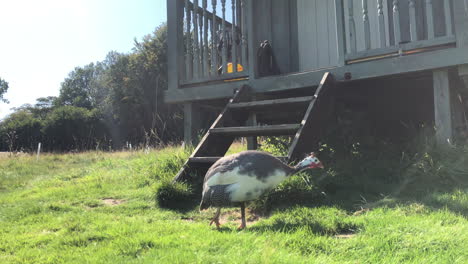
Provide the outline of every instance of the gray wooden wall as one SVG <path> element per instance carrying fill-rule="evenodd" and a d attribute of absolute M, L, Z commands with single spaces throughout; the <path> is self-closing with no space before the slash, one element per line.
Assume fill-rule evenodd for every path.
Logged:
<path fill-rule="evenodd" d="M 253 20 L 255 33 L 254 40 L 255 46 L 254 48 L 256 51 L 260 44 L 264 40 L 268 40 L 271 42 L 281 73 L 297 72 L 298 68 L 297 32 L 296 0 L 254 0 Z"/>
<path fill-rule="evenodd" d="M 326 68 L 338 65 L 338 53 L 336 24 L 335 7 L 334 1 L 314 0 L 297 0 L 298 41 L 299 59 L 299 70 L 302 71 Z"/>

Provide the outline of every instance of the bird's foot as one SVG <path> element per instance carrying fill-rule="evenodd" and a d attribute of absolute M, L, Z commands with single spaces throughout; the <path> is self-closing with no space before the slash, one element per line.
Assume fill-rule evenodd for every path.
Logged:
<path fill-rule="evenodd" d="M 210 227 L 214 222 L 215 224 L 217 229 L 219 229 L 221 225 L 220 226 L 219 219 L 217 218 L 213 218 L 210 223 Z"/>

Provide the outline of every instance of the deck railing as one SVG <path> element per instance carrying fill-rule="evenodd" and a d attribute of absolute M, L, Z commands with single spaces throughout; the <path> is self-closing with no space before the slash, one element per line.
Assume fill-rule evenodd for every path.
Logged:
<path fill-rule="evenodd" d="M 171 56 L 180 57 L 177 61 L 178 67 L 178 88 L 187 85 L 211 81 L 219 81 L 244 77 L 248 75 L 248 63 L 247 36 L 246 0 L 174 0 L 172 13 L 167 15 L 174 16 L 179 26 L 173 28 L 180 32 L 168 32 L 177 36 L 177 47 L 169 47 L 176 52 Z"/>
<path fill-rule="evenodd" d="M 368 58 L 378 58 L 389 54 L 400 55 L 430 47 L 448 45 L 456 42 L 453 26 L 453 5 L 451 0 L 344 0 L 343 7 L 345 34 L 345 61 L 349 63 Z"/>

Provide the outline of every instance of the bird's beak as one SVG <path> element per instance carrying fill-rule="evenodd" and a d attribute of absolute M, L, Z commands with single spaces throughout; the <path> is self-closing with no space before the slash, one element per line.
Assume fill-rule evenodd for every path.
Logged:
<path fill-rule="evenodd" d="M 320 161 L 317 165 L 318 168 L 324 169 L 324 167 L 322 163 Z"/>

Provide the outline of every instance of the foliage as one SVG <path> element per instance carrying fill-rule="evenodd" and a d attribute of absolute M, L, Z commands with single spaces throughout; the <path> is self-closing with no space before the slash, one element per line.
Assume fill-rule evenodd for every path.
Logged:
<path fill-rule="evenodd" d="M 183 138 L 182 111 L 180 106 L 163 104 L 163 92 L 167 87 L 167 27 L 163 24 L 152 33 L 146 36 L 140 41 L 135 40 L 135 47 L 131 53 L 123 54 L 111 51 L 102 62 L 91 63 L 82 67 L 75 67 L 64 80 L 61 85 L 59 97 L 39 97 L 35 105 L 25 105 L 14 110 L 20 114 L 13 114 L 0 124 L 0 150 L 7 150 L 11 142 L 11 135 L 15 135 L 14 149 L 32 150 L 40 139 L 47 150 L 58 151 L 94 149 L 118 149 L 129 144 L 136 146 L 145 147 L 163 145 L 173 142 L 178 142 Z M 34 137 L 24 132 L 25 128 L 17 124 L 24 122 L 25 113 L 36 122 L 34 128 Z M 6 86 L 1 91 L 6 91 L 8 84 L 4 82 Z M 22 120 L 12 121 L 18 117 Z"/>
<path fill-rule="evenodd" d="M 8 100 L 4 98 L 4 94 L 7 92 L 9 87 L 8 82 L 7 82 L 1 78 L 0 79 L 0 102 L 8 103 Z"/>

